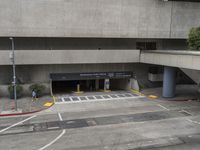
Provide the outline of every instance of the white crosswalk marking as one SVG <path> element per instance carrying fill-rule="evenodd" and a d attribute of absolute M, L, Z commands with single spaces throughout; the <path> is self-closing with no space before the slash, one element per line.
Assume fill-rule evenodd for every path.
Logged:
<path fill-rule="evenodd" d="M 129 92 L 124 92 L 126 93 L 120 93 L 118 94 L 114 93 L 114 94 L 112 93 L 108 94 L 102 93 L 102 95 L 95 95 L 75 96 L 63 95 L 63 97 L 60 97 L 62 101 L 56 102 L 56 104 L 71 103 L 89 102 L 100 101 L 117 100 L 129 99 L 140 98 L 144 97 L 145 96 L 136 95 L 135 93 L 133 96 L 133 94 Z M 71 101 L 65 101 L 65 99 L 69 99 Z"/>

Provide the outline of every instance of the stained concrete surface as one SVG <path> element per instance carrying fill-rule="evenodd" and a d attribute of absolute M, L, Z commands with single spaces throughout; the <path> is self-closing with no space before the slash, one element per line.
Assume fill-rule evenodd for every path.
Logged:
<path fill-rule="evenodd" d="M 27 122 L 25 122 L 20 126 L 26 126 L 32 124 L 38 124 L 42 123 L 48 126 L 55 126 L 55 123 L 49 123 L 52 122 L 59 122 L 60 120 L 57 113 L 61 114 L 63 121 L 67 120 L 73 124 L 73 120 L 86 120 L 88 126 L 73 128 L 61 128 L 54 130 L 49 130 L 33 132 L 25 132 L 32 129 L 30 128 L 19 128 L 19 126 L 0 134 L 0 149 L 26 150 L 27 148 L 31 150 L 38 149 L 49 143 L 61 134 L 64 129 L 67 132 L 61 136 L 57 141 L 46 149 L 52 150 L 56 149 L 61 150 L 101 150 L 105 149 L 112 150 L 124 150 L 147 149 L 180 150 L 187 149 L 199 150 L 200 146 L 198 141 L 200 140 L 200 117 L 199 113 L 200 107 L 200 102 L 195 100 L 183 101 L 171 101 L 159 99 L 138 98 L 136 99 L 127 99 L 111 101 L 96 102 L 68 104 L 56 105 L 50 109 L 43 112 L 37 113 L 35 118 L 31 119 Z M 25 116 L 25 118 L 4 118 L 4 120 L 0 119 L 0 127 L 6 127 L 31 116 Z"/>

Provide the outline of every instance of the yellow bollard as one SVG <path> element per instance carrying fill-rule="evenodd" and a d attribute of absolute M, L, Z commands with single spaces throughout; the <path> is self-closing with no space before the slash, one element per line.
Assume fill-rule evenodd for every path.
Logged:
<path fill-rule="evenodd" d="M 73 93 L 80 94 L 84 92 L 82 91 L 80 91 L 80 84 L 77 84 L 77 91 L 76 91 Z"/>
<path fill-rule="evenodd" d="M 80 91 L 80 84 L 77 84 L 77 93 L 81 92 Z"/>

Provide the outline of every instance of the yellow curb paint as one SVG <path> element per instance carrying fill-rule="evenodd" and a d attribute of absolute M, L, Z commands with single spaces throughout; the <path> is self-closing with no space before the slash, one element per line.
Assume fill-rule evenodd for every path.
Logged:
<path fill-rule="evenodd" d="M 133 89 L 129 89 L 130 91 L 141 96 L 145 96 L 145 95 L 138 91 Z"/>
<path fill-rule="evenodd" d="M 99 92 L 111 92 L 111 90 L 99 90 Z"/>
<path fill-rule="evenodd" d="M 46 102 L 44 105 L 44 106 L 49 107 L 53 105 L 53 103 L 51 102 Z"/>
<path fill-rule="evenodd" d="M 56 97 L 55 96 L 51 96 L 53 97 L 53 101 L 55 104 L 56 100 Z"/>
<path fill-rule="evenodd" d="M 81 91 L 78 91 L 80 92 L 74 92 L 72 93 L 79 94 L 83 94 L 85 92 Z"/>
<path fill-rule="evenodd" d="M 157 99 L 159 97 L 155 95 L 149 95 L 148 98 L 153 99 Z"/>

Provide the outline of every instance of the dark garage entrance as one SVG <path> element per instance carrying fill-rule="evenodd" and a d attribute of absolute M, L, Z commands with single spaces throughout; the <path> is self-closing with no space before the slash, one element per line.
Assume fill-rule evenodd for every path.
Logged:
<path fill-rule="evenodd" d="M 105 88 L 105 80 L 108 80 L 109 82 L 109 89 L 114 90 L 119 90 L 126 89 L 129 83 L 129 79 L 132 78 L 133 74 L 132 72 L 94 72 L 90 73 L 54 73 L 50 74 L 51 83 L 52 91 L 54 94 L 57 93 L 69 93 L 77 90 L 77 86 L 79 83 L 81 91 L 89 91 L 104 90 Z"/>

